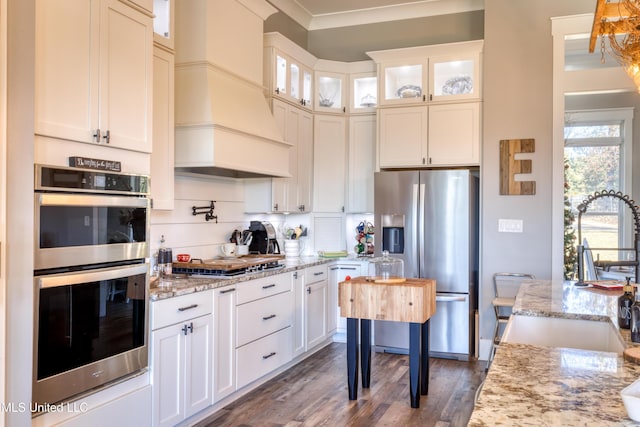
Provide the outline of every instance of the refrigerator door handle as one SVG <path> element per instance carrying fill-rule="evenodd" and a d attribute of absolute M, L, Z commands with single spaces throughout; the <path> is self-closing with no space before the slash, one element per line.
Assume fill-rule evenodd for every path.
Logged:
<path fill-rule="evenodd" d="M 426 277 L 425 250 L 425 183 L 419 183 L 419 194 L 417 199 L 418 217 L 418 224 L 417 231 L 419 242 L 418 247 L 419 265 L 419 269 L 420 277 Z"/>
<path fill-rule="evenodd" d="M 463 302 L 467 300 L 467 296 L 454 296 L 436 295 L 436 301 L 445 302 L 456 302 L 458 301 Z"/>

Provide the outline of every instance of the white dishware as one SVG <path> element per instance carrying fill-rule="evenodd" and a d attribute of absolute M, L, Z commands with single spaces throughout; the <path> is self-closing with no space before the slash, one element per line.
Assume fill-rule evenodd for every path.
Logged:
<path fill-rule="evenodd" d="M 304 248 L 300 243 L 300 240 L 294 239 L 285 239 L 284 242 L 284 251 L 285 257 L 290 258 L 296 258 L 300 256 Z"/>
<path fill-rule="evenodd" d="M 236 254 L 237 256 L 241 256 L 248 255 L 249 253 L 249 246 L 245 244 L 246 245 L 238 245 L 236 249 Z"/>
<path fill-rule="evenodd" d="M 220 249 L 223 256 L 226 257 L 235 257 L 236 255 L 236 251 L 237 245 L 234 243 L 226 243 L 222 245 L 221 245 Z"/>
<path fill-rule="evenodd" d="M 621 396 L 629 417 L 630 418 L 635 421 L 640 422 L 640 378 L 625 388 L 621 392 Z"/>

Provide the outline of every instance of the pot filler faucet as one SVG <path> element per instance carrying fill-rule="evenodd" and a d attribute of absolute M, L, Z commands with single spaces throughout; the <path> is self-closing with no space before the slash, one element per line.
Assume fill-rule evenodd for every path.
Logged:
<path fill-rule="evenodd" d="M 619 199 L 627 205 L 632 212 L 634 220 L 634 248 L 594 248 L 592 249 L 626 251 L 635 253 L 635 261 L 606 261 L 607 266 L 635 266 L 635 283 L 639 283 L 640 275 L 640 219 L 639 208 L 635 204 L 634 200 L 631 200 L 629 196 L 613 190 L 604 190 L 590 195 L 577 207 L 578 211 L 578 243 L 577 247 L 578 267 L 578 281 L 576 285 L 581 286 L 585 286 L 584 279 L 584 247 L 581 232 L 581 222 L 582 214 L 586 212 L 589 205 L 595 200 L 606 197 L 611 197 Z"/>

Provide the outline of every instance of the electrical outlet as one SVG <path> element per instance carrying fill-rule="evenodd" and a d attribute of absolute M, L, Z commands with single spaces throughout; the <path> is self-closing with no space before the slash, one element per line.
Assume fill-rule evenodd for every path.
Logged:
<path fill-rule="evenodd" d="M 515 219 L 499 219 L 498 230 L 499 232 L 522 233 L 523 231 L 523 220 Z"/>

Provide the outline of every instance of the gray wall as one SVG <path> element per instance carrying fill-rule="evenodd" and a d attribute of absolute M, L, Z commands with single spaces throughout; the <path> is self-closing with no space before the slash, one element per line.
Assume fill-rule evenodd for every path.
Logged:
<path fill-rule="evenodd" d="M 551 219 L 553 214 L 562 215 L 551 211 L 552 199 L 552 61 L 553 55 L 550 17 L 594 12 L 595 2 L 580 0 L 536 0 L 486 0 L 485 4 L 484 89 L 482 166 L 481 171 L 482 192 L 481 225 L 482 234 L 481 259 L 481 296 L 480 300 L 481 338 L 491 339 L 493 331 L 492 288 L 492 274 L 503 271 L 534 273 L 538 278 L 551 279 Z M 498 148 L 500 139 L 535 138 L 535 153 L 527 157 L 533 160 L 532 179 L 536 181 L 537 194 L 533 196 L 499 196 L 499 163 Z M 499 218 L 522 219 L 524 223 L 524 233 L 498 233 Z"/>
<path fill-rule="evenodd" d="M 301 26 L 281 12 L 274 14 L 265 21 L 264 32 L 279 32 L 320 59 L 350 62 L 372 59 L 365 54 L 366 51 L 380 50 L 482 39 L 484 28 L 484 11 L 479 11 L 371 24 L 367 24 L 322 30 L 307 31 Z"/>
<path fill-rule="evenodd" d="M 371 59 L 364 53 L 368 51 L 392 49 L 402 47 L 408 47 L 482 39 L 484 30 L 484 11 L 476 11 L 472 12 L 413 19 L 322 30 L 309 31 L 308 42 L 308 51 L 319 58 L 347 62 Z"/>

